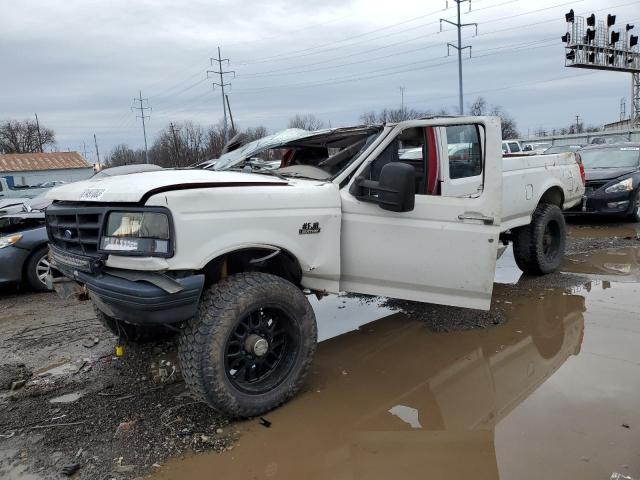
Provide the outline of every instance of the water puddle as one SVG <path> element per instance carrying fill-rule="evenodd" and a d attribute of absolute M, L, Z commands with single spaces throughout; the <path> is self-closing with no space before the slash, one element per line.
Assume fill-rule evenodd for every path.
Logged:
<path fill-rule="evenodd" d="M 230 452 L 172 460 L 151 478 L 202 478 L 202 472 L 214 472 L 219 478 L 389 479 L 460 478 L 471 479 L 610 478 L 614 471 L 637 478 L 640 474 L 640 351 L 640 306 L 638 285 L 595 281 L 581 288 L 533 290 L 515 294 L 508 290 L 498 292 L 510 321 L 494 328 L 447 333 L 432 333 L 420 322 L 398 312 L 320 344 L 313 367 L 303 392 L 284 406 L 264 416 L 272 423 L 269 429 L 252 420 L 236 425 L 241 432 L 239 444 Z M 359 314 L 354 304 L 351 315 Z"/>
<path fill-rule="evenodd" d="M 634 226 L 624 227 L 614 227 L 606 225 L 600 226 L 580 226 L 570 225 L 567 231 L 569 237 L 578 238 L 629 238 L 633 239 L 640 238 L 640 229 Z"/>
<path fill-rule="evenodd" d="M 640 247 L 622 247 L 624 248 L 604 249 L 582 254 L 567 256 L 561 268 L 563 272 L 579 274 L 585 274 L 592 278 L 617 282 L 640 282 Z"/>
<path fill-rule="evenodd" d="M 50 403 L 63 403 L 65 404 L 72 403 L 78 400 L 83 396 L 84 396 L 85 392 L 80 391 L 62 395 L 54 398 L 50 399 Z"/>

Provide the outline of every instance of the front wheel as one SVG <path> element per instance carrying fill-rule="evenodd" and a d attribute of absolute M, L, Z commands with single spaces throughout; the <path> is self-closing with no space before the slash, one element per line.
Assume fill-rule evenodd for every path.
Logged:
<path fill-rule="evenodd" d="M 566 244 L 566 226 L 564 217 L 560 208 L 552 204 L 541 203 L 536 207 L 530 224 L 515 229 L 513 246 L 516 263 L 524 273 L 535 275 L 542 275 L 556 271 L 560 266 L 564 255 Z"/>
<path fill-rule="evenodd" d="M 49 249 L 45 246 L 38 249 L 30 256 L 25 266 L 25 279 L 31 289 L 38 292 L 44 292 L 50 290 L 46 283 L 48 272 L 49 274 L 50 266 L 48 259 L 48 253 Z"/>
<path fill-rule="evenodd" d="M 215 284 L 203 294 L 196 316 L 188 321 L 180 336 L 179 351 L 183 375 L 192 392 L 217 410 L 233 417 L 249 417 L 259 415 L 279 406 L 297 393 L 309 368 L 316 348 L 317 330 L 314 313 L 304 294 L 292 283 L 271 274 L 251 272 L 233 275 Z"/>
<path fill-rule="evenodd" d="M 629 221 L 636 222 L 640 222 L 640 187 L 636 192 L 632 201 L 632 210 L 628 217 Z"/>

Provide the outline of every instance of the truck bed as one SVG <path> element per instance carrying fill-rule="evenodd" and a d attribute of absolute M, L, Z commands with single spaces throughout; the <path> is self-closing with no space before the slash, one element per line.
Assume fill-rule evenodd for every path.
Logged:
<path fill-rule="evenodd" d="M 544 193 L 551 188 L 560 189 L 563 199 L 562 208 L 567 209 L 578 204 L 581 200 L 584 189 L 581 179 L 579 166 L 573 153 L 563 153 L 548 155 L 534 155 L 503 158 L 503 211 L 501 229 L 503 231 L 530 223 L 531 215 Z"/>

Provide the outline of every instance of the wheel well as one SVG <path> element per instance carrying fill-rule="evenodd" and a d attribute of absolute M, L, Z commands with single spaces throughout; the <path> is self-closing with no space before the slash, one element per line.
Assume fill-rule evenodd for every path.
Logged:
<path fill-rule="evenodd" d="M 554 186 L 550 188 L 544 193 L 540 199 L 539 203 L 545 203 L 557 205 L 558 207 L 562 208 L 564 201 L 564 195 L 562 189 Z"/>
<path fill-rule="evenodd" d="M 300 286 L 302 271 L 297 259 L 289 252 L 279 249 L 255 248 L 248 248 L 227 253 L 209 261 L 202 271 L 205 275 L 205 288 L 225 277 L 233 274 L 251 271 L 256 271 L 273 274 L 289 281 L 295 285 Z"/>

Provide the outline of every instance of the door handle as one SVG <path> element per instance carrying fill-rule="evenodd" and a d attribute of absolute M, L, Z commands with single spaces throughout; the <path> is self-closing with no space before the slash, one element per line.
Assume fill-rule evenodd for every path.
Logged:
<path fill-rule="evenodd" d="M 486 225 L 492 225 L 494 222 L 494 218 L 492 217 L 485 216 L 479 213 L 466 213 L 458 215 L 458 219 L 462 221 L 470 220 L 481 221 Z"/>

